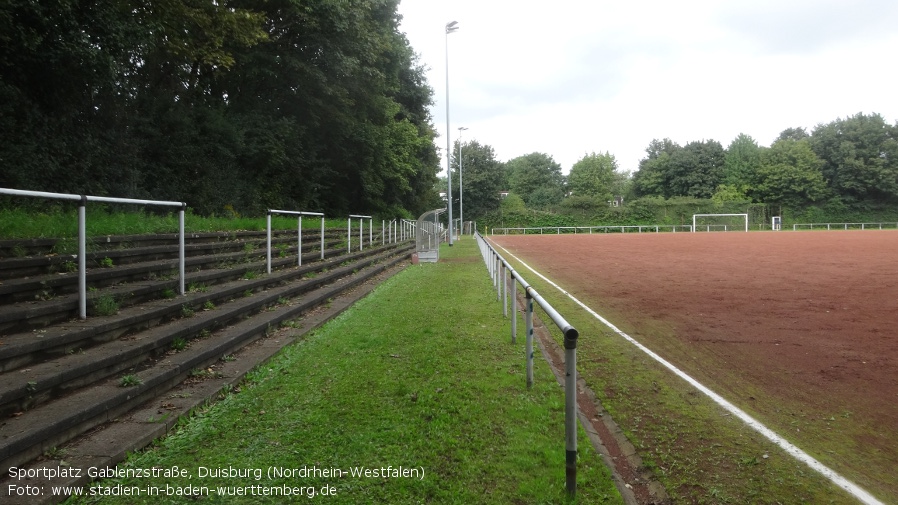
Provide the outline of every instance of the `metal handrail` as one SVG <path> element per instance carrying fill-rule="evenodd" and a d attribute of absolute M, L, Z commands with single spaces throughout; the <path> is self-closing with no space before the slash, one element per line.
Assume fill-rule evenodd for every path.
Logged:
<path fill-rule="evenodd" d="M 272 225 L 271 214 L 290 215 L 294 215 L 298 216 L 298 223 L 297 227 L 298 233 L 298 258 L 297 262 L 298 266 L 302 266 L 302 216 L 319 216 L 321 220 L 320 251 L 320 259 L 323 260 L 325 256 L 325 218 L 323 213 L 282 210 L 269 209 L 267 213 L 267 240 L 266 244 L 267 252 L 266 264 L 267 268 L 267 273 L 270 274 L 272 269 L 271 264 L 272 260 L 271 255 Z"/>
<path fill-rule="evenodd" d="M 78 220 L 78 249 L 79 303 L 79 319 L 87 319 L 86 249 L 86 204 L 91 201 L 96 202 L 179 207 L 179 294 L 185 295 L 185 245 L 184 220 L 186 203 L 182 202 L 106 197 L 99 196 L 81 195 L 0 188 L 0 194 L 74 201 L 79 201 Z"/>
<path fill-rule="evenodd" d="M 501 296 L 503 307 L 503 315 L 508 316 L 507 286 L 510 275 L 512 288 L 511 302 L 514 307 L 517 286 L 519 282 L 526 293 L 525 324 L 526 383 L 529 389 L 533 384 L 533 302 L 535 301 L 562 332 L 565 352 L 565 437 L 566 459 L 566 487 L 568 495 L 573 498 L 576 493 L 577 429 L 577 391 L 576 350 L 579 332 L 520 275 L 487 241 L 480 233 L 475 232 L 475 237 L 480 245 L 482 255 L 497 291 L 497 299 Z M 512 312 L 512 343 L 516 342 L 517 324 L 516 313 Z"/>

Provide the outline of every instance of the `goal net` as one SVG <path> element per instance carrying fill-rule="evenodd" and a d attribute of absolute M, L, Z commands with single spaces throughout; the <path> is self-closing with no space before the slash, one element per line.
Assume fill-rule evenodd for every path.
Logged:
<path fill-rule="evenodd" d="M 748 214 L 694 214 L 693 219 L 692 232 L 703 231 L 710 232 L 713 231 L 749 231 L 748 218 Z"/>

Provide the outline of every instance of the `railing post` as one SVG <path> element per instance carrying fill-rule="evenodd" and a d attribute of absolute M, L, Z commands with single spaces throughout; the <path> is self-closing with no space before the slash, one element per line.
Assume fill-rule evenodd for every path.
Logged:
<path fill-rule="evenodd" d="M 525 332 L 526 338 L 525 342 L 526 364 L 526 384 L 528 389 L 531 389 L 533 385 L 533 300 L 529 288 L 526 290 L 526 303 L 525 324 L 526 328 Z"/>
<path fill-rule="evenodd" d="M 566 462 L 566 486 L 568 497 L 572 499 L 576 496 L 577 454 L 577 382 L 576 359 L 576 349 L 578 333 L 574 328 L 567 328 L 564 332 L 565 362 L 565 418 Z"/>
<path fill-rule="evenodd" d="M 321 220 L 321 250 L 320 257 L 323 261 L 325 257 L 325 219 L 323 214 Z"/>
<path fill-rule="evenodd" d="M 507 318 L 508 317 L 507 300 L 507 290 L 508 286 L 507 281 L 507 267 L 503 262 L 502 267 L 502 294 L 503 312 L 503 316 Z"/>
<path fill-rule="evenodd" d="M 298 261 L 297 265 L 302 267 L 302 213 L 298 217 Z"/>
<path fill-rule="evenodd" d="M 179 210 L 179 294 L 183 295 L 186 294 L 185 281 L 185 262 L 186 264 L 185 255 L 186 257 L 185 248 L 185 216 L 186 204 L 183 204 Z"/>
<path fill-rule="evenodd" d="M 351 217 L 347 219 L 347 254 L 351 253 Z"/>
<path fill-rule="evenodd" d="M 87 318 L 87 294 L 86 271 L 86 205 L 87 199 L 86 195 L 82 195 L 78 210 L 78 249 L 79 285 L 79 317 L 83 320 Z"/>
<path fill-rule="evenodd" d="M 517 313 L 516 308 L 516 291 L 517 281 L 512 273 L 512 285 L 511 304 L 512 308 L 511 313 L 511 343 L 516 344 L 517 321 L 516 316 Z"/>
<path fill-rule="evenodd" d="M 267 273 L 270 274 L 271 272 L 271 237 L 272 233 L 271 228 L 272 224 L 271 211 L 269 210 L 266 217 L 267 230 L 266 239 L 266 265 Z"/>
<path fill-rule="evenodd" d="M 502 269 L 501 258 L 496 254 L 494 258 L 495 264 L 496 262 L 495 277 L 496 299 L 498 302 L 501 298 L 501 290 L 502 290 L 500 278 L 502 274 Z"/>
<path fill-rule="evenodd" d="M 359 234 L 360 240 L 359 247 L 359 251 L 363 251 L 363 231 L 364 227 L 363 218 L 359 218 L 360 222 Z"/>

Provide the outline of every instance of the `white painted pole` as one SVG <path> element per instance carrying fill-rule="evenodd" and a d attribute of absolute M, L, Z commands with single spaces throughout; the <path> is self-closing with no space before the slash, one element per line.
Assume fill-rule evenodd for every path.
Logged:
<path fill-rule="evenodd" d="M 526 360 L 526 385 L 528 389 L 531 389 L 533 385 L 533 299 L 528 289 L 526 296 L 526 312 L 525 316 L 526 334 L 525 346 Z"/>
<path fill-rule="evenodd" d="M 322 214 L 321 221 L 321 250 L 320 257 L 322 261 L 325 257 L 325 219 Z"/>
<path fill-rule="evenodd" d="M 185 257 L 186 256 L 185 249 L 185 205 L 179 209 L 179 293 L 182 295 L 186 294 L 185 281 L 185 266 L 186 262 Z"/>
<path fill-rule="evenodd" d="M 266 257 L 267 273 L 270 274 L 271 272 L 271 233 L 272 235 L 271 226 L 271 212 L 269 211 L 266 218 L 267 227 L 266 244 Z"/>
<path fill-rule="evenodd" d="M 512 273 L 512 286 L 511 303 L 512 307 L 511 316 L 511 332 L 512 334 L 511 343 L 516 344 L 517 321 L 516 316 L 516 289 L 517 281 Z"/>
<path fill-rule="evenodd" d="M 79 284 L 79 317 L 83 320 L 87 318 L 87 294 L 86 271 L 86 196 L 82 196 L 82 199 L 78 209 L 78 246 Z"/>

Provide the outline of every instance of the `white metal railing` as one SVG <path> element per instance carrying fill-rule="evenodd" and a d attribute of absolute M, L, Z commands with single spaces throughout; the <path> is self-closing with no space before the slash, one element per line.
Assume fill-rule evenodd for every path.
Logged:
<path fill-rule="evenodd" d="M 879 229 L 877 230 L 888 229 L 898 229 L 898 223 L 894 222 L 881 222 L 877 223 L 801 223 L 793 224 L 793 231 L 796 231 L 800 229 L 822 229 L 831 230 L 835 229 L 840 230 L 858 229 L 862 230 Z"/>
<path fill-rule="evenodd" d="M 351 252 L 352 219 L 355 218 L 359 219 L 359 251 L 363 250 L 363 246 L 364 242 L 363 238 L 364 220 L 369 219 L 369 246 L 373 241 L 373 220 L 372 216 L 362 215 L 349 215 L 347 221 L 347 253 Z"/>
<path fill-rule="evenodd" d="M 396 243 L 400 241 L 404 241 L 409 234 L 408 231 L 410 226 L 414 226 L 414 223 L 405 219 L 400 219 L 396 218 L 391 220 L 382 220 L 382 231 L 381 235 L 382 241 L 382 245 L 389 243 Z"/>
<path fill-rule="evenodd" d="M 510 278 L 512 291 L 510 297 L 512 307 L 511 336 L 512 343 L 516 343 L 517 325 L 517 318 L 515 309 L 517 284 L 520 283 L 525 293 L 526 302 L 525 313 L 525 331 L 526 379 L 527 387 L 532 388 L 533 381 L 533 301 L 537 303 L 562 332 L 565 352 L 565 377 L 564 381 L 565 401 L 566 489 L 569 497 L 574 498 L 576 493 L 577 453 L 577 389 L 576 350 L 579 332 L 572 326 L 544 299 L 520 275 L 492 246 L 483 236 L 475 231 L 475 236 L 497 293 L 497 299 L 501 299 L 503 306 L 503 315 L 508 318 L 508 282 Z"/>
<path fill-rule="evenodd" d="M 495 227 L 490 230 L 490 235 L 541 234 L 583 234 L 606 233 L 649 233 L 672 232 L 693 232 L 693 225 L 603 225 L 601 226 L 562 226 L 540 227 Z M 868 223 L 801 223 L 793 224 L 791 230 L 798 231 L 803 229 L 816 230 L 875 230 L 898 229 L 898 222 L 872 222 Z M 695 226 L 695 231 L 745 231 L 744 225 L 707 224 Z M 757 224 L 750 228 L 768 232 L 771 228 L 769 224 Z M 789 229 L 784 227 L 783 231 Z"/>
<path fill-rule="evenodd" d="M 86 202 L 98 202 L 158 206 L 179 207 L 179 231 L 178 235 L 179 247 L 179 294 L 185 295 L 185 254 L 184 223 L 186 203 L 180 202 L 106 197 L 20 190 L 0 188 L 0 194 L 72 201 L 79 201 L 78 220 L 78 264 L 79 318 L 87 319 L 86 249 Z"/>
<path fill-rule="evenodd" d="M 324 260 L 325 254 L 325 218 L 323 213 L 294 211 L 269 209 L 267 213 L 267 239 L 266 243 L 267 253 L 266 263 L 267 269 L 267 273 L 271 274 L 272 252 L 271 244 L 272 240 L 272 214 L 289 215 L 294 215 L 298 216 L 298 223 L 297 227 L 298 237 L 297 241 L 298 247 L 298 258 L 297 262 L 298 266 L 302 266 L 302 220 L 303 216 L 316 216 L 320 217 L 320 259 Z"/>
<path fill-rule="evenodd" d="M 561 234 L 583 234 L 606 233 L 645 233 L 649 232 L 653 233 L 685 231 L 692 232 L 692 225 L 603 225 L 601 226 L 563 226 L 541 227 L 517 227 L 493 228 L 490 234 L 493 235 L 501 234 L 505 235 L 512 234 Z"/>
<path fill-rule="evenodd" d="M 406 219 L 402 219 L 401 222 L 400 229 L 399 227 L 400 240 L 404 241 L 410 238 L 415 236 L 417 225 L 416 221 Z"/>

